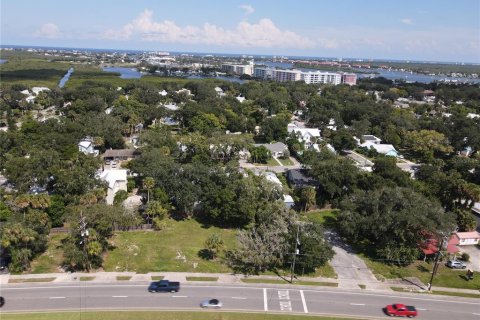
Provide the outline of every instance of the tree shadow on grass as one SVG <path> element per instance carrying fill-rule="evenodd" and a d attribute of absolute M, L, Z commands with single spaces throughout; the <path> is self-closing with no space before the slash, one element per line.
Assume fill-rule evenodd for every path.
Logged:
<path fill-rule="evenodd" d="M 431 272 L 430 271 L 430 270 L 424 266 L 422 265 L 418 265 L 417 267 L 417 271 L 418 270 L 423 273 Z"/>
<path fill-rule="evenodd" d="M 212 260 L 213 258 L 211 251 L 207 249 L 202 249 L 197 252 L 198 257 L 199 257 L 204 260 Z"/>

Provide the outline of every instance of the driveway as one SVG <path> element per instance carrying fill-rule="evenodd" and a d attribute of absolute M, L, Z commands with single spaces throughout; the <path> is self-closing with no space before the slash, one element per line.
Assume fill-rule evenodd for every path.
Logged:
<path fill-rule="evenodd" d="M 467 264 L 467 267 L 475 271 L 476 271 L 480 272 L 480 250 L 477 246 L 473 245 L 468 245 L 470 246 L 459 246 L 460 250 L 460 252 L 464 252 L 469 254 L 470 256 L 470 260 Z"/>
<path fill-rule="evenodd" d="M 354 289 L 358 289 L 360 284 L 366 285 L 367 289 L 378 289 L 385 290 L 385 286 L 382 282 L 378 281 L 362 259 L 357 256 L 351 247 L 343 242 L 336 232 L 328 230 L 326 233 L 328 241 L 330 242 L 336 255 L 332 259 L 331 264 L 337 274 L 339 282 L 339 287 Z"/>

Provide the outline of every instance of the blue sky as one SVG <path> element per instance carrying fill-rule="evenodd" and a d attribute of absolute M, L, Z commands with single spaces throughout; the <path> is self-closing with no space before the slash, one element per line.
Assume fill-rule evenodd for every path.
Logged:
<path fill-rule="evenodd" d="M 260 1 L 210 0 L 155 1 L 151 0 L 95 0 L 68 1 L 48 0 L 1 0 L 1 44 L 126 49 L 286 55 L 398 59 L 473 62 L 480 63 L 480 0 L 404 0 L 400 1 L 378 0 L 294 0 L 264 0 Z"/>

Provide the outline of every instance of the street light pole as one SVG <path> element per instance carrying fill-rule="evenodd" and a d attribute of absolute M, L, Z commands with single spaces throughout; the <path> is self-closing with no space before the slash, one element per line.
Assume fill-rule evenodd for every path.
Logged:
<path fill-rule="evenodd" d="M 295 271 L 296 256 L 298 253 L 298 247 L 299 241 L 298 236 L 299 238 L 299 232 L 300 224 L 297 224 L 297 228 L 295 244 L 295 249 L 293 255 L 293 259 L 291 267 L 291 278 L 290 282 L 293 283 L 294 269 Z"/>
<path fill-rule="evenodd" d="M 431 291 L 431 289 L 433 282 L 434 276 L 436 273 L 438 269 L 438 263 L 440 255 L 440 251 L 442 250 L 444 243 L 444 237 L 442 237 L 441 243 L 439 248 L 438 249 L 437 254 L 435 260 L 434 266 L 433 268 L 431 277 L 430 282 L 428 288 L 429 291 Z"/>

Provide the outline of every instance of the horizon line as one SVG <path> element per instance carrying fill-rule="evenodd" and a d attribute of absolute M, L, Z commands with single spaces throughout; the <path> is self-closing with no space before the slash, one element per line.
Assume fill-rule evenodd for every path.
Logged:
<path fill-rule="evenodd" d="M 480 66 L 480 62 L 449 61 L 423 60 L 402 59 L 382 58 L 340 57 L 305 56 L 299 55 L 271 54 L 245 53 L 231 53 L 213 52 L 191 51 L 186 51 L 143 49 L 130 49 L 108 48 L 91 48 L 60 46 L 25 45 L 0 44 L 0 48 L 11 48 L 15 47 L 25 49 L 31 48 L 52 49 L 68 49 L 73 50 L 77 49 L 84 50 L 110 51 L 129 52 L 157 52 L 180 53 L 201 55 L 210 54 L 220 56 L 218 55 L 247 56 L 263 56 L 272 58 L 275 57 L 298 58 L 323 59 L 336 59 L 334 60 L 344 59 L 348 61 L 359 60 L 358 62 L 371 62 L 375 61 L 380 62 L 397 62 L 408 63 L 437 64 L 464 65 Z"/>

